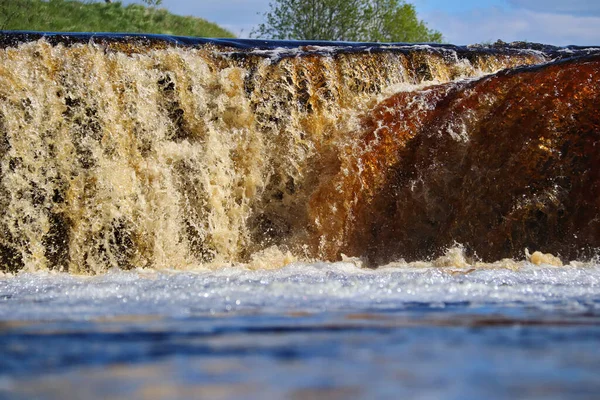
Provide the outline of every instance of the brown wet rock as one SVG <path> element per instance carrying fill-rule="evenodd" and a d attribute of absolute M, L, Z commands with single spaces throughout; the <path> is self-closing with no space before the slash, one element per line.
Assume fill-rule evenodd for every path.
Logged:
<path fill-rule="evenodd" d="M 364 130 L 357 141 L 344 149 L 340 156 L 341 166 L 336 175 L 324 180 L 311 199 L 311 213 L 313 224 L 321 235 L 319 249 L 326 257 L 334 259 L 342 254 L 365 257 L 373 266 L 399 258 L 416 259 L 438 254 L 457 241 L 484 260 L 494 260 L 507 257 L 521 257 L 526 247 L 553 253 L 567 259 L 590 256 L 600 244 L 600 56 L 591 56 L 542 66 L 509 70 L 472 82 L 440 85 L 422 91 L 399 93 L 380 103 L 363 122 Z"/>

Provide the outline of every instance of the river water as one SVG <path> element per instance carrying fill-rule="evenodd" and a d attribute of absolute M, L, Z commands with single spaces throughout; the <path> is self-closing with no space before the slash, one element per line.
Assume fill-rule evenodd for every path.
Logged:
<path fill-rule="evenodd" d="M 113 271 L 93 278 L 57 273 L 25 273 L 0 279 L 0 398 L 316 398 L 525 398 L 594 398 L 600 388 L 596 375 L 600 369 L 600 265 L 594 262 L 560 267 L 519 262 L 508 268 L 490 265 L 478 269 L 396 263 L 377 270 L 362 269 L 353 261 L 334 263 L 291 264 L 277 271 L 254 271 L 238 266 L 215 271 Z"/>

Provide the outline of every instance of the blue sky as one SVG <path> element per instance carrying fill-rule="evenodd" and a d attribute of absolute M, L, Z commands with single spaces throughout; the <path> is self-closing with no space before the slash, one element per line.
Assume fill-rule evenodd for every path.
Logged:
<path fill-rule="evenodd" d="M 524 40 L 559 45 L 575 44 L 580 45 L 600 45 L 600 0 L 411 0 L 417 10 L 419 18 L 427 22 L 428 26 L 441 31 L 446 42 L 457 44 L 465 44 L 501 40 L 507 41 Z M 262 22 L 262 14 L 269 9 L 269 0 L 163 0 L 162 6 L 177 14 L 198 16 L 219 24 L 241 37 L 247 37 L 254 26 Z"/>

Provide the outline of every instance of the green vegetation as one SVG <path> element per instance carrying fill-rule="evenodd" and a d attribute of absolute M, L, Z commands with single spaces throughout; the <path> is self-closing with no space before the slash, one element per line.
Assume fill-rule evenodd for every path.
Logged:
<path fill-rule="evenodd" d="M 279 39 L 312 40 L 363 41 L 386 42 L 442 42 L 442 36 L 440 32 L 428 28 L 424 22 L 418 19 L 414 6 L 401 0 L 275 0 L 270 4 L 271 10 L 264 15 L 266 22 L 260 25 L 252 32 L 252 36 L 257 37 Z"/>
<path fill-rule="evenodd" d="M 157 33 L 188 36 L 207 37 L 235 37 L 232 33 L 218 26 L 203 19 L 189 16 L 185 17 L 172 14 L 163 9 L 135 4 L 125 6 L 118 2 L 108 4 L 104 2 L 83 2 L 71 0 L 0 0 L 0 30 L 9 30 L 57 31 L 62 32 L 117 32 L 140 33 Z M 160 1 L 144 1 L 150 5 L 159 5 Z"/>

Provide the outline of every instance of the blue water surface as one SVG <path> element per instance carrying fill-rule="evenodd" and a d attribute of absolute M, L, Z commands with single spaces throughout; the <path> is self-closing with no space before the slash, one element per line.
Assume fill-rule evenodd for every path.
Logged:
<path fill-rule="evenodd" d="M 597 398 L 600 388 L 600 267 L 527 267 L 517 271 L 494 269 L 463 273 L 433 268 L 389 268 L 376 271 L 363 270 L 346 263 L 294 264 L 279 271 L 254 271 L 232 268 L 221 271 L 181 272 L 115 271 L 100 277 L 76 277 L 65 274 L 24 274 L 0 279 L 0 398 L 62 399 L 67 398 L 384 398 L 460 399 L 543 398 Z"/>

